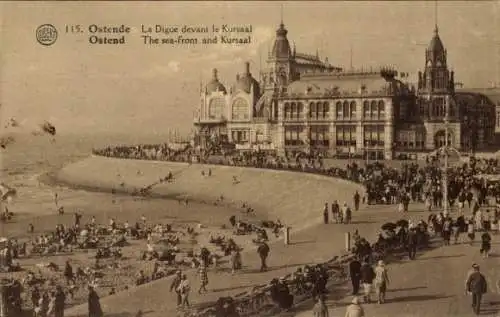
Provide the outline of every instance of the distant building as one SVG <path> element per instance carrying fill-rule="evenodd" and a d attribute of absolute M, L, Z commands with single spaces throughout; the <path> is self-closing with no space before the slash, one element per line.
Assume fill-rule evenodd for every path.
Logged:
<path fill-rule="evenodd" d="M 482 92 L 455 91 L 454 71 L 448 71 L 447 54 L 436 27 L 431 41 L 425 53 L 425 67 L 423 72 L 419 72 L 416 88 L 402 81 L 404 76 L 389 68 L 374 70 L 345 71 L 314 55 L 297 53 L 295 47 L 291 48 L 282 22 L 276 32 L 275 41 L 267 60 L 267 66 L 261 73 L 258 81 L 252 76 L 248 62 L 242 74 L 237 75 L 234 84 L 228 89 L 220 82 L 215 69 L 212 79 L 201 93 L 200 106 L 194 123 L 198 131 L 197 143 L 203 147 L 215 136 L 235 145 L 237 149 L 245 150 L 258 149 L 275 151 L 280 154 L 322 153 L 328 156 L 344 157 L 355 156 L 370 159 L 388 159 L 413 156 L 418 153 L 433 151 L 445 145 L 447 137 L 448 144 L 463 152 L 475 151 L 487 147 L 494 141 L 495 121 L 495 103 Z M 448 118 L 448 137 L 445 133 L 445 118 Z"/>

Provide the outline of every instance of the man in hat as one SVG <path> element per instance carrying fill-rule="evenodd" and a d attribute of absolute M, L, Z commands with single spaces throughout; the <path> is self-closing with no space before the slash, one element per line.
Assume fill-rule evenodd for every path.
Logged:
<path fill-rule="evenodd" d="M 360 199 L 361 197 L 357 190 L 353 196 L 355 211 L 358 211 L 359 209 L 360 203 Z"/>
<path fill-rule="evenodd" d="M 364 294 L 364 301 L 365 303 L 369 303 L 371 302 L 370 295 L 372 287 L 373 280 L 375 276 L 375 273 L 372 267 L 369 262 L 369 258 L 367 257 L 366 257 L 360 271 L 361 273 L 361 282 L 363 286 Z"/>
<path fill-rule="evenodd" d="M 60 285 L 56 286 L 55 298 L 54 313 L 54 317 L 62 317 L 64 316 L 64 312 L 66 296 Z"/>
<path fill-rule="evenodd" d="M 416 227 L 412 222 L 409 227 L 409 230 L 407 238 L 408 255 L 410 260 L 414 260 L 416 255 L 417 247 L 417 234 Z"/>
<path fill-rule="evenodd" d="M 179 269 L 176 273 L 176 275 L 173 280 L 170 286 L 170 292 L 172 292 L 172 290 L 175 290 L 177 297 L 177 306 L 180 306 L 182 302 L 182 299 L 180 291 L 178 290 L 180 283 L 181 285 L 182 277 L 182 273 Z"/>
<path fill-rule="evenodd" d="M 362 306 L 360 305 L 358 297 L 354 297 L 352 300 L 351 304 L 347 307 L 345 317 L 364 317 L 364 310 Z"/>
<path fill-rule="evenodd" d="M 377 265 L 375 269 L 375 287 L 377 295 L 378 304 L 381 304 L 385 302 L 385 296 L 387 288 L 388 283 L 389 285 L 389 280 L 387 270 L 383 261 L 379 260 Z"/>
<path fill-rule="evenodd" d="M 472 307 L 475 314 L 479 316 L 480 310 L 480 306 L 483 293 L 484 295 L 487 291 L 487 283 L 484 275 L 480 273 L 480 268 L 478 264 L 474 263 L 472 266 L 472 271 L 468 275 L 466 283 L 466 292 L 472 294 Z"/>
<path fill-rule="evenodd" d="M 352 295 L 357 295 L 359 291 L 360 286 L 361 270 L 361 264 L 357 257 L 356 257 L 350 262 L 349 267 L 349 273 L 352 284 L 353 289 L 352 290 Z"/>
<path fill-rule="evenodd" d="M 189 301 L 190 285 L 186 274 L 182 274 L 180 283 L 176 290 L 180 294 L 181 298 L 181 306 L 182 308 L 189 307 L 190 305 Z"/>
<path fill-rule="evenodd" d="M 261 242 L 257 250 L 257 254 L 258 253 L 261 260 L 261 266 L 260 271 L 262 272 L 266 270 L 267 269 L 267 265 L 266 261 L 270 251 L 270 249 L 266 242 Z"/>

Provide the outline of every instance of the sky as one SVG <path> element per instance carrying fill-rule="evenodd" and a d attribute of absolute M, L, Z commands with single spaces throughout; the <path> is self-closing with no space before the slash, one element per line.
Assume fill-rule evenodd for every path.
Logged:
<path fill-rule="evenodd" d="M 346 68 L 350 67 L 351 55 L 354 68 L 366 68 L 390 65 L 415 77 L 424 66 L 424 51 L 431 39 L 436 19 L 434 2 L 354 2 L 199 2 L 0 2 L 0 59 L 0 117 L 2 125 L 12 117 L 22 124 L 22 129 L 31 129 L 46 119 L 56 126 L 59 133 L 123 133 L 160 134 L 171 128 L 185 133 L 191 130 L 193 114 L 199 102 L 199 83 L 209 81 L 212 68 L 218 68 L 220 80 L 229 88 L 234 82 L 236 73 L 243 71 L 243 63 L 250 60 L 252 73 L 257 74 L 266 57 L 282 15 L 290 43 L 295 43 L 298 52 L 315 54 L 317 49 L 321 58 L 328 57 L 330 63 Z M 448 52 L 448 64 L 455 72 L 455 79 L 468 87 L 489 87 L 495 82 L 500 83 L 500 34 L 500 1 L 478 1 L 462 2 L 444 1 L 438 3 L 439 34 Z M 252 44 L 244 46 L 217 45 L 177 46 L 145 46 L 140 36 L 141 25 L 218 25 L 225 24 L 252 24 Z M 125 25 L 133 28 L 125 45 L 90 45 L 87 29 L 90 24 L 117 26 Z M 38 25 L 52 23 L 59 31 L 57 41 L 51 46 L 40 45 L 36 40 L 35 31 Z M 65 26 L 80 24 L 86 31 L 82 34 L 66 34 Z"/>

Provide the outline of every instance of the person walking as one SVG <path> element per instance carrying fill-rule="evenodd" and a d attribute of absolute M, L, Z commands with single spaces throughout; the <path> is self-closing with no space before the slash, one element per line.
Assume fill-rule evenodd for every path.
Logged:
<path fill-rule="evenodd" d="M 385 297 L 389 280 L 388 273 L 384 263 L 383 260 L 379 260 L 377 266 L 374 271 L 375 271 L 375 287 L 377 295 L 377 300 L 378 304 L 383 304 L 385 301 Z"/>
<path fill-rule="evenodd" d="M 474 263 L 472 267 L 472 272 L 469 273 L 466 283 L 466 292 L 472 295 L 472 304 L 473 312 L 477 315 L 479 315 L 482 296 L 487 292 L 487 283 L 484 275 L 480 273 L 480 266 Z"/>
<path fill-rule="evenodd" d="M 443 242 L 445 246 L 449 246 L 450 244 L 451 232 L 452 228 L 452 222 L 450 217 L 445 217 L 443 221 L 442 232 Z"/>
<path fill-rule="evenodd" d="M 340 218 L 340 207 L 337 201 L 338 200 L 335 200 L 331 207 L 332 217 L 338 225 Z"/>
<path fill-rule="evenodd" d="M 407 238 L 407 245 L 409 258 L 410 260 L 414 260 L 416 256 L 417 246 L 418 241 L 416 228 L 412 226 L 410 226 Z"/>
<path fill-rule="evenodd" d="M 181 281 L 177 289 L 181 296 L 181 307 L 183 308 L 190 307 L 189 298 L 190 288 L 190 284 L 185 274 L 183 274 L 181 278 Z"/>
<path fill-rule="evenodd" d="M 481 236 L 481 247 L 480 252 L 483 256 L 484 258 L 488 258 L 491 247 L 491 237 L 487 230 Z"/>
<path fill-rule="evenodd" d="M 375 273 L 372 267 L 369 263 L 369 259 L 367 258 L 366 257 L 360 271 L 361 279 L 362 287 L 363 285 L 364 301 L 366 303 L 370 303 L 371 301 L 370 295 L 372 288 L 373 279 L 375 278 Z"/>
<path fill-rule="evenodd" d="M 207 292 L 206 286 L 208 285 L 208 279 L 207 268 L 204 260 L 202 260 L 200 264 L 199 270 L 200 280 L 200 286 L 198 292 L 200 295 L 202 291 Z"/>
<path fill-rule="evenodd" d="M 328 308 L 325 303 L 325 299 L 323 295 L 319 295 L 321 296 L 318 296 L 318 300 L 314 307 L 313 306 L 313 311 L 314 317 L 329 317 L 329 313 Z"/>
<path fill-rule="evenodd" d="M 345 317 L 363 317 L 365 316 L 363 307 L 360 305 L 358 297 L 354 297 L 351 302 L 351 304 L 347 307 Z"/>
<path fill-rule="evenodd" d="M 361 197 L 357 190 L 353 196 L 354 204 L 355 211 L 358 211 L 360 206 L 360 199 Z"/>
<path fill-rule="evenodd" d="M 344 203 L 341 211 L 342 213 L 342 223 L 347 224 L 349 224 L 351 219 L 351 211 L 349 207 L 345 201 Z"/>
<path fill-rule="evenodd" d="M 176 275 L 173 280 L 170 286 L 170 291 L 171 293 L 174 289 L 176 293 L 177 304 L 177 308 L 178 307 L 182 304 L 182 300 L 180 292 L 179 293 L 178 288 L 182 280 L 182 273 L 179 269 L 176 273 Z"/>
<path fill-rule="evenodd" d="M 359 291 L 360 286 L 361 272 L 361 264 L 357 257 L 356 257 L 350 262 L 349 267 L 349 273 L 352 285 L 352 295 L 357 295 Z"/>
<path fill-rule="evenodd" d="M 92 286 L 88 285 L 88 307 L 89 317 L 103 317 L 103 312 L 100 303 L 100 299 L 98 295 Z"/>
<path fill-rule="evenodd" d="M 55 317 L 64 317 L 64 312 L 66 296 L 61 286 L 58 285 L 56 288 L 55 297 L 54 316 Z"/>
<path fill-rule="evenodd" d="M 67 285 L 69 285 L 72 283 L 74 283 L 74 276 L 73 269 L 68 259 L 65 264 L 64 275 Z"/>
<path fill-rule="evenodd" d="M 266 242 L 261 242 L 257 250 L 258 253 L 261 260 L 261 266 L 260 271 L 262 272 L 266 270 L 267 269 L 267 265 L 266 261 L 270 251 L 270 249 Z"/>
<path fill-rule="evenodd" d="M 328 224 L 329 222 L 329 210 L 328 203 L 325 203 L 323 211 L 323 218 L 324 224 Z"/>

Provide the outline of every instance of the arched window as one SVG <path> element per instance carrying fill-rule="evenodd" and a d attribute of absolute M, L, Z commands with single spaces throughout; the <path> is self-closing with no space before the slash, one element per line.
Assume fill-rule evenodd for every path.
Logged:
<path fill-rule="evenodd" d="M 364 118 L 369 118 L 370 116 L 370 107 L 369 102 L 365 100 L 363 103 L 363 114 Z"/>
<path fill-rule="evenodd" d="M 377 102 L 375 101 L 371 101 L 370 108 L 370 115 L 372 119 L 377 118 L 378 111 Z"/>
<path fill-rule="evenodd" d="M 291 108 L 289 103 L 288 102 L 284 104 L 284 118 L 287 119 L 291 118 Z"/>
<path fill-rule="evenodd" d="M 291 114 L 290 118 L 295 119 L 297 115 L 297 104 L 292 102 L 291 105 Z"/>
<path fill-rule="evenodd" d="M 350 116 L 349 104 L 348 101 L 344 101 L 343 104 L 343 117 L 345 118 L 349 118 Z"/>
<path fill-rule="evenodd" d="M 355 101 L 351 101 L 350 106 L 350 117 L 351 119 L 356 117 L 356 103 Z"/>
<path fill-rule="evenodd" d="M 339 100 L 336 104 L 336 118 L 338 119 L 342 119 L 342 104 Z"/>
<path fill-rule="evenodd" d="M 235 120 L 245 120 L 249 118 L 249 105 L 247 101 L 242 98 L 238 98 L 233 102 L 232 107 L 232 119 Z"/>
<path fill-rule="evenodd" d="M 321 102 L 317 102 L 316 105 L 316 112 L 315 117 L 316 119 L 320 119 L 323 118 L 323 104 Z"/>
<path fill-rule="evenodd" d="M 212 98 L 209 104 L 209 118 L 212 119 L 220 119 L 223 117 L 223 113 L 225 105 L 225 101 L 224 98 Z"/>
<path fill-rule="evenodd" d="M 304 110 L 304 108 L 303 104 L 299 102 L 297 106 L 296 119 L 302 118 Z"/>
<path fill-rule="evenodd" d="M 329 117 L 329 104 L 328 102 L 324 102 L 323 105 L 323 118 L 326 119 Z"/>
<path fill-rule="evenodd" d="M 384 119 L 385 117 L 385 104 L 383 100 L 380 100 L 378 103 L 378 118 L 380 119 Z"/>
<path fill-rule="evenodd" d="M 309 105 L 309 118 L 316 118 L 317 116 L 317 108 L 315 103 L 311 102 Z"/>

